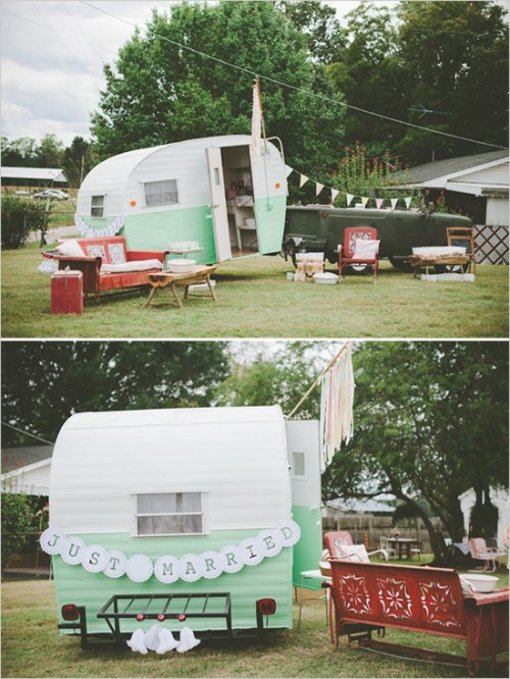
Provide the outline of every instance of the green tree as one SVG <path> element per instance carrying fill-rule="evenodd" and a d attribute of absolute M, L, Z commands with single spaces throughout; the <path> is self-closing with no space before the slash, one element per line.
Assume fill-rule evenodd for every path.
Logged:
<path fill-rule="evenodd" d="M 15 554 L 19 553 L 26 543 L 32 528 L 32 508 L 28 496 L 11 492 L 2 492 L 1 503 L 1 529 L 2 535 L 1 546 L 2 572 L 9 564 L 9 562 Z"/>
<path fill-rule="evenodd" d="M 67 418 L 75 412 L 119 410 L 209 405 L 213 392 L 229 371 L 225 345 L 221 342 L 81 342 L 11 342 L 2 344 L 2 419 L 12 425 L 52 441 Z M 2 427 L 4 445 L 19 445 L 26 439 L 8 427 Z"/>
<path fill-rule="evenodd" d="M 326 178 L 335 162 L 335 147 L 342 135 L 343 105 L 334 106 L 323 100 L 309 96 L 301 90 L 308 90 L 325 95 L 333 93 L 321 71 L 316 69 L 307 61 L 306 40 L 276 8 L 271 1 L 258 2 L 221 2 L 217 5 L 179 4 L 172 7 L 170 16 L 155 13 L 144 34 L 139 31 L 121 48 L 115 67 L 105 66 L 106 86 L 102 93 L 99 108 L 92 114 L 91 126 L 98 152 L 102 158 L 130 149 L 210 135 L 250 133 L 251 123 L 253 72 L 284 82 L 297 89 L 290 89 L 262 79 L 262 94 L 266 125 L 269 134 L 279 136 L 284 142 L 287 161 L 304 172 L 313 172 L 317 179 Z M 184 49 L 180 45 L 206 52 L 221 61 L 216 61 Z M 246 72 L 226 66 L 221 60 L 233 63 Z"/>
<path fill-rule="evenodd" d="M 219 386 L 215 397 L 218 404 L 233 406 L 250 406 L 279 404 L 285 414 L 289 414 L 298 403 L 308 388 L 338 350 L 338 345 L 331 342 L 316 342 L 296 341 L 287 343 L 272 355 L 261 352 L 247 364 L 238 363 L 234 365 L 230 376 Z M 295 414 L 296 419 L 319 419 L 320 391 L 315 389 Z"/>
<path fill-rule="evenodd" d="M 389 116 L 403 118 L 405 84 L 401 81 L 401 66 L 398 53 L 397 34 L 390 10 L 386 7 L 378 7 L 368 3 L 361 3 L 347 17 L 346 31 L 348 38 L 345 50 L 337 61 L 328 65 L 326 69 L 327 75 L 337 91 L 343 93 L 348 105 Z M 395 144 L 403 133 L 401 126 L 383 119 L 350 108 L 345 120 L 346 134 L 346 141 L 351 144 L 360 141 L 366 146 L 369 155 L 381 155 L 386 152 L 395 152 Z"/>
<path fill-rule="evenodd" d="M 419 111 L 411 111 L 411 121 L 464 136 L 504 146 L 508 146 L 508 27 L 504 19 L 506 11 L 502 6 L 491 2 L 458 2 L 426 1 L 410 2 L 406 0 L 401 2 L 397 11 L 400 21 L 398 41 L 406 104 L 409 110 L 423 107 L 432 111 L 418 121 Z M 429 161 L 433 149 L 437 158 L 452 155 L 462 155 L 491 150 L 485 146 L 477 146 L 472 143 L 446 139 L 435 135 L 434 141 L 429 140 L 427 157 L 422 153 L 416 160 Z M 427 132 L 408 131 L 402 141 L 402 147 L 411 152 L 407 139 L 408 134 L 417 145 Z"/>
<path fill-rule="evenodd" d="M 30 233 L 39 230 L 45 229 L 48 214 L 44 204 L 17 196 L 7 191 L 2 195 L 1 208 L 2 234 L 2 249 L 17 249 L 24 245 Z"/>
<path fill-rule="evenodd" d="M 1 140 L 2 165 L 9 167 L 33 167 L 37 165 L 37 141 L 29 137 L 24 137 L 9 141 L 6 137 L 2 137 Z"/>
<path fill-rule="evenodd" d="M 69 146 L 65 148 L 63 156 L 63 169 L 71 187 L 80 187 L 81 183 L 83 179 L 97 162 L 93 148 L 90 143 L 80 136 L 75 136 Z"/>
<path fill-rule="evenodd" d="M 282 0 L 277 3 L 277 7 L 292 24 L 306 37 L 309 57 L 315 62 L 321 64 L 330 64 L 339 60 L 346 43 L 345 33 L 336 17 L 335 8 L 317 0 L 303 0 L 296 2 L 289 0 Z"/>
<path fill-rule="evenodd" d="M 63 164 L 64 152 L 64 144 L 53 134 L 46 134 L 42 140 L 36 152 L 37 166 L 41 167 L 56 168 L 61 168 Z"/>
<path fill-rule="evenodd" d="M 463 536 L 463 522 L 458 496 L 472 486 L 478 494 L 490 486 L 508 486 L 508 348 L 505 342 L 406 342 L 368 343 L 354 354 L 356 383 L 353 439 L 347 447 L 338 452 L 323 478 L 323 490 L 325 498 L 354 496 L 365 497 L 391 493 L 415 511 L 428 529 L 436 563 L 445 563 L 448 557 L 442 536 L 435 532 L 420 498 L 424 498 L 435 515 L 439 517 L 453 541 L 460 541 Z"/>

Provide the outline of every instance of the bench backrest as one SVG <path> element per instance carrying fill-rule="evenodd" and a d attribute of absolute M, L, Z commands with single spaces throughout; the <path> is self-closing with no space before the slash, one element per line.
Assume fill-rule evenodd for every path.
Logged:
<path fill-rule="evenodd" d="M 453 569 L 447 569 L 352 562 L 332 560 L 332 592 L 339 623 L 361 623 L 378 625 L 464 638 L 466 634 L 466 627 L 463 598 L 458 574 Z"/>
<path fill-rule="evenodd" d="M 85 256 L 92 257 L 101 256 L 103 264 L 120 264 L 125 263 L 127 259 L 126 250 L 126 239 L 121 236 L 113 236 L 109 237 L 100 237 L 96 238 L 76 239 L 84 252 Z"/>

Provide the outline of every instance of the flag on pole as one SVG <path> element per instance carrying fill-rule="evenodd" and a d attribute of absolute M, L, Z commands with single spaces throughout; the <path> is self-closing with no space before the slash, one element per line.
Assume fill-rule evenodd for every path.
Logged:
<path fill-rule="evenodd" d="M 260 153 L 261 145 L 262 110 L 259 79 L 257 78 L 255 81 L 253 88 L 252 122 L 251 133 L 251 148 L 254 153 L 258 155 Z"/>
<path fill-rule="evenodd" d="M 353 435 L 353 407 L 355 383 L 352 362 L 352 354 L 351 345 L 348 344 L 333 364 L 321 377 L 320 435 L 321 439 L 321 462 L 322 472 L 329 465 L 335 452 L 340 449 L 343 442 L 348 443 Z"/>
<path fill-rule="evenodd" d="M 300 189 L 309 179 L 309 177 L 305 175 L 301 174 L 300 177 L 300 185 L 299 183 Z"/>
<path fill-rule="evenodd" d="M 324 187 L 324 184 L 322 184 L 318 182 L 316 182 L 316 197 L 320 194 Z"/>

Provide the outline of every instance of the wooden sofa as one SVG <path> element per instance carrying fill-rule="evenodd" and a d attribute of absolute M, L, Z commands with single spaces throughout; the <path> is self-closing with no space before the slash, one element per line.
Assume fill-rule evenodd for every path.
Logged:
<path fill-rule="evenodd" d="M 53 251 L 42 254 L 46 257 L 51 257 L 58 260 L 59 269 L 67 268 L 82 271 L 84 300 L 86 301 L 89 295 L 93 295 L 98 303 L 102 292 L 149 285 L 149 274 L 159 272 L 163 265 L 167 252 L 161 251 L 149 251 L 129 250 L 126 246 L 126 239 L 121 236 L 79 239 L 76 241 L 83 251 L 84 256 L 68 255 Z M 155 263 L 147 268 L 148 260 L 157 260 L 161 263 L 157 267 Z M 141 263 L 138 269 L 136 262 Z"/>
<path fill-rule="evenodd" d="M 483 658 L 490 658 L 491 676 L 495 676 L 496 654 L 508 651 L 509 614 L 509 589 L 486 594 L 463 595 L 458 573 L 451 569 L 354 562 L 332 559 L 331 564 L 331 601 L 334 608 L 334 619 L 330 618 L 332 639 L 338 645 L 339 636 L 347 635 L 349 643 L 356 640 L 362 646 L 396 655 L 436 661 L 448 664 L 458 664 L 460 660 L 471 676 L 477 672 Z M 387 642 L 371 638 L 375 631 L 380 638 L 384 636 L 386 627 L 456 638 L 466 641 L 466 658 Z"/>

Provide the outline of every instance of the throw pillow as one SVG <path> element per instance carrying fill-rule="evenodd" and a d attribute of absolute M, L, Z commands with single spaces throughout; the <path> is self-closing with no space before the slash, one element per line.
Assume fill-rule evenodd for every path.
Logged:
<path fill-rule="evenodd" d="M 94 245 L 86 245 L 87 255 L 90 257 L 100 257 L 104 260 L 106 260 L 106 255 L 105 250 L 103 245 L 92 244 Z"/>
<path fill-rule="evenodd" d="M 122 264 L 126 262 L 124 247 L 122 243 L 110 243 L 107 244 L 110 262 L 112 264 Z"/>
<path fill-rule="evenodd" d="M 64 255 L 70 257 L 84 257 L 85 254 L 76 239 L 71 239 L 67 240 L 64 240 L 59 243 L 57 247 L 59 254 Z"/>
<path fill-rule="evenodd" d="M 373 260 L 376 256 L 378 252 L 379 248 L 380 240 L 372 240 L 356 239 L 355 244 L 353 258 L 358 259 Z"/>
<path fill-rule="evenodd" d="M 368 563 L 369 559 L 368 554 L 364 545 L 342 545 L 341 549 L 343 554 L 338 558 L 352 561 Z"/>

